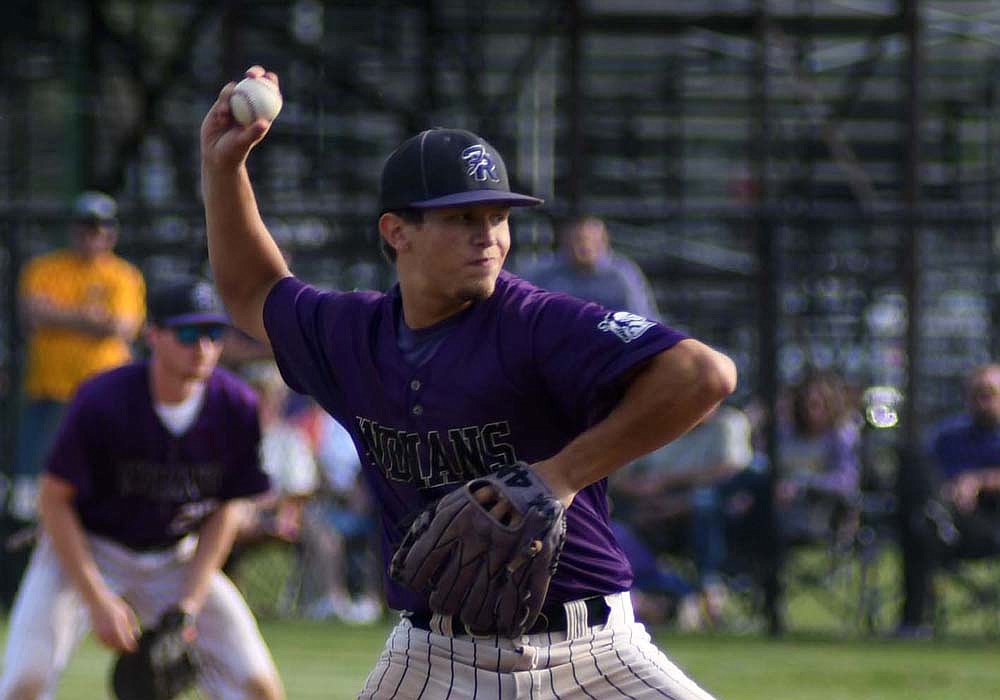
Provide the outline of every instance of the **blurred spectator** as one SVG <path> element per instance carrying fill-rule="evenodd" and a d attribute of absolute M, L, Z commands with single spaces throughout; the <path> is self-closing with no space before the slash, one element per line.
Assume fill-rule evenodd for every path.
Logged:
<path fill-rule="evenodd" d="M 271 536 L 291 542 L 299 540 L 306 502 L 315 494 L 320 484 L 319 472 L 310 443 L 302 430 L 286 418 L 285 409 L 290 391 L 284 383 L 273 360 L 263 360 L 243 366 L 242 371 L 245 380 L 258 392 L 261 429 L 261 466 L 270 478 L 271 488 L 267 494 L 256 499 L 254 512 L 239 537 L 245 541 Z"/>
<path fill-rule="evenodd" d="M 678 623 L 683 629 L 694 629 L 720 622 L 727 594 L 721 573 L 727 556 L 727 514 L 730 509 L 730 487 L 740 482 L 734 478 L 749 466 L 753 460 L 750 423 L 743 411 L 731 406 L 720 406 L 687 433 L 615 475 L 612 485 L 616 506 L 616 518 L 627 520 L 652 547 L 681 548 L 692 556 L 697 574 L 697 587 L 681 599 L 678 611 Z M 641 561 L 642 557 L 629 554 L 631 560 Z"/>
<path fill-rule="evenodd" d="M 32 521 L 35 517 L 37 476 L 62 412 L 80 382 L 97 372 L 128 362 L 131 356 L 131 347 L 145 318 L 144 281 L 138 269 L 112 252 L 117 239 L 117 205 L 114 199 L 102 192 L 88 191 L 79 195 L 72 206 L 71 246 L 39 256 L 27 263 L 20 279 L 20 302 L 28 337 L 27 364 L 24 390 L 25 400 L 18 437 L 10 511 L 15 518 Z"/>
<path fill-rule="evenodd" d="M 632 527 L 621 519 L 612 519 L 611 528 L 616 540 L 626 555 L 633 571 L 634 578 L 631 593 L 636 616 L 647 624 L 661 624 L 667 621 L 673 611 L 677 617 L 683 617 L 676 609 L 679 602 L 698 599 L 699 589 L 685 577 L 672 569 L 662 561 L 658 553 L 636 534 Z M 692 626 L 681 620 L 680 625 L 684 627 Z"/>
<path fill-rule="evenodd" d="M 762 429 L 765 423 L 759 407 L 748 406 L 752 422 L 757 425 L 754 435 L 754 464 L 737 475 L 727 484 L 730 546 L 736 560 L 728 563 L 738 572 L 748 573 L 761 586 L 770 634 L 778 635 L 784 630 L 784 615 L 780 604 L 782 588 L 781 570 L 789 547 L 798 544 L 825 543 L 831 545 L 846 545 L 855 534 L 860 496 L 860 411 L 854 410 L 849 389 L 837 374 L 816 371 L 792 388 L 779 407 L 775 464 L 769 464 Z"/>
<path fill-rule="evenodd" d="M 785 542 L 812 541 L 834 535 L 845 522 L 841 519 L 855 503 L 860 483 L 860 429 L 857 412 L 852 409 L 848 391 L 843 379 L 832 373 L 816 373 L 807 377 L 792 390 L 790 400 L 790 415 L 778 431 L 775 502 L 779 530 Z"/>
<path fill-rule="evenodd" d="M 929 471 L 920 474 L 921 463 L 906 465 L 906 474 L 925 486 L 924 498 L 909 500 L 917 506 L 908 508 L 903 524 L 903 567 L 905 596 L 902 619 L 898 633 L 902 636 L 923 636 L 930 633 L 929 618 L 932 606 L 933 575 L 938 566 L 955 560 L 981 558 L 1000 555 L 1000 363 L 975 368 L 966 379 L 965 392 L 967 408 L 963 414 L 948 419 L 935 429 L 928 455 Z"/>
<path fill-rule="evenodd" d="M 381 593 L 378 587 L 381 577 L 375 542 L 375 524 L 367 491 L 361 477 L 361 463 L 354 443 L 346 429 L 321 408 L 310 413 L 319 423 L 313 428 L 317 438 L 316 451 L 324 483 L 320 496 L 309 503 L 306 513 L 306 526 L 303 530 L 302 540 L 305 560 L 309 569 L 305 578 L 308 590 L 302 596 L 307 601 L 306 616 L 316 619 L 336 618 L 348 623 L 364 624 L 376 621 L 382 614 Z"/>
<path fill-rule="evenodd" d="M 607 226 L 603 220 L 589 216 L 576 219 L 563 228 L 560 239 L 561 250 L 552 258 L 525 268 L 521 273 L 524 278 L 547 290 L 566 293 L 590 301 L 594 301 L 611 310 L 628 312 L 652 319 L 659 319 L 659 313 L 648 281 L 635 261 L 612 251 Z"/>

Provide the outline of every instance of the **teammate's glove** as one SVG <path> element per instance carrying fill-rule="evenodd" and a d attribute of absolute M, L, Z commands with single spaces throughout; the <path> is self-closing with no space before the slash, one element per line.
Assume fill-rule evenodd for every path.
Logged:
<path fill-rule="evenodd" d="M 392 559 L 389 573 L 393 579 L 415 590 L 428 594 L 430 608 L 437 613 L 458 616 L 472 634 L 498 634 L 505 637 L 521 636 L 534 623 L 540 611 L 565 540 L 565 510 L 542 479 L 523 462 L 471 481 L 447 495 L 423 512 L 411 526 Z M 505 500 L 513 507 L 498 519 L 494 507 Z"/>
<path fill-rule="evenodd" d="M 193 629 L 190 616 L 178 608 L 172 608 L 164 612 L 157 624 L 143 632 L 138 641 L 138 648 L 136 652 L 119 656 L 114 666 L 112 678 L 113 689 L 117 700 L 170 700 L 194 685 L 198 676 L 198 670 L 190 644 Z"/>

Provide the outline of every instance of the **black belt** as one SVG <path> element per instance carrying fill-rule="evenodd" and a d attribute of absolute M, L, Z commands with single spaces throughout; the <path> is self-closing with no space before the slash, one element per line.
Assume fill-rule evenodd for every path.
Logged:
<path fill-rule="evenodd" d="M 563 604 L 554 604 L 543 607 L 535 623 L 524 633 L 528 635 L 556 632 L 566 632 L 568 627 L 565 608 Z M 583 599 L 587 612 L 587 626 L 605 625 L 608 620 L 610 609 L 603 596 L 596 596 Z M 433 613 L 427 612 L 421 612 L 409 614 L 409 620 L 414 627 L 422 630 L 431 631 L 430 623 Z M 466 629 L 458 616 L 452 616 L 451 621 L 451 628 L 457 635 Z"/>

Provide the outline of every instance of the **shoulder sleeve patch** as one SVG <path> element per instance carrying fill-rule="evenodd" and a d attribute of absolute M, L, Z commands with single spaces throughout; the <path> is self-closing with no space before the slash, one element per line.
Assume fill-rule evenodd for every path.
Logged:
<path fill-rule="evenodd" d="M 655 324 L 644 317 L 623 311 L 608 312 L 598 324 L 598 330 L 614 333 L 622 342 L 629 343 L 640 337 Z"/>

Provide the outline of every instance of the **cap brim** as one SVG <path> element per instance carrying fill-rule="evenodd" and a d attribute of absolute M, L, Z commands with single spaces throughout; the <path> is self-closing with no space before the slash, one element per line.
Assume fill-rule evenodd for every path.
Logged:
<path fill-rule="evenodd" d="M 537 206 L 543 204 L 544 200 L 530 196 L 511 192 L 484 189 L 461 192 L 432 199 L 411 203 L 409 207 L 419 209 L 444 208 L 483 204 L 502 204 L 513 207 Z"/>
<path fill-rule="evenodd" d="M 225 325 L 230 325 L 230 320 L 226 315 L 218 313 L 191 313 L 168 317 L 157 322 L 157 325 L 165 327 L 172 327 L 182 325 L 210 325 L 214 324 Z"/>

